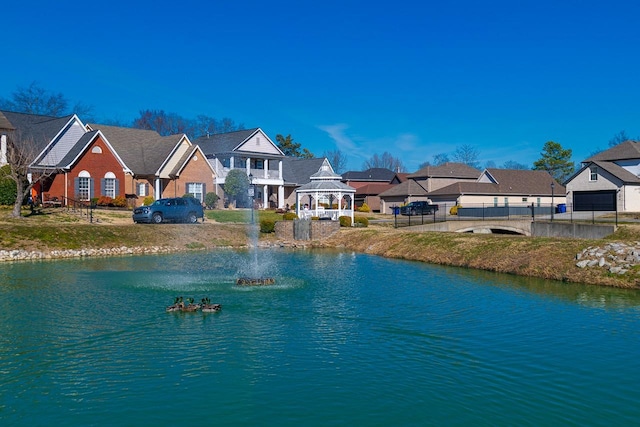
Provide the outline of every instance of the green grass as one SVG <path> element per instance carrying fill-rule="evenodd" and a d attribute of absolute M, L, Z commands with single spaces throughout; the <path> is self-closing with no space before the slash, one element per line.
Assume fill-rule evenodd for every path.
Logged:
<path fill-rule="evenodd" d="M 205 214 L 207 219 L 222 223 L 250 223 L 251 219 L 251 211 L 247 209 L 221 210 L 215 209 L 217 210 L 207 210 Z M 274 221 L 279 221 L 283 219 L 283 215 L 275 213 L 274 211 L 264 210 L 254 210 L 254 219 L 257 224 L 262 220 L 266 219 Z"/>

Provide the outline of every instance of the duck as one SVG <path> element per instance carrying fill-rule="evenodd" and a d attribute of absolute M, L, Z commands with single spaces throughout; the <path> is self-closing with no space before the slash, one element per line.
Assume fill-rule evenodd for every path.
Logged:
<path fill-rule="evenodd" d="M 176 297 L 173 304 L 167 307 L 166 306 L 166 311 L 169 312 L 181 311 L 184 307 L 184 304 L 183 297 L 179 296 L 181 297 Z"/>
<path fill-rule="evenodd" d="M 194 304 L 194 300 L 193 298 L 189 298 L 188 300 L 188 304 L 185 306 L 183 305 L 180 310 L 180 311 L 185 312 L 195 312 L 201 309 L 201 304 Z"/>
<path fill-rule="evenodd" d="M 207 297 L 208 298 L 203 298 L 201 302 L 201 307 L 202 312 L 217 312 L 221 310 L 221 304 L 214 303 L 214 304 L 211 303 L 209 298 Z"/>

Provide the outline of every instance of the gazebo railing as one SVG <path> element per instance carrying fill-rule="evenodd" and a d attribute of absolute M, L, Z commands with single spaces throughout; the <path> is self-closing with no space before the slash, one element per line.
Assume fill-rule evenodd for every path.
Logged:
<path fill-rule="evenodd" d="M 351 216 L 353 212 L 351 209 L 331 209 L 319 208 L 317 209 L 309 209 L 300 211 L 299 217 L 303 219 L 307 219 L 313 217 L 317 217 L 322 219 L 327 218 L 333 220 L 338 220 L 340 216 Z"/>

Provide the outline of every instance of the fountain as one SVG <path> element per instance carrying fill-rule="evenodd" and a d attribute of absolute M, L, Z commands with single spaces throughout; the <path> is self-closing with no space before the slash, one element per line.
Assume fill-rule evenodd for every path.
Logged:
<path fill-rule="evenodd" d="M 248 194 L 250 201 L 250 216 L 249 232 L 251 259 L 249 267 L 250 271 L 249 272 L 250 275 L 237 278 L 236 285 L 245 286 L 262 286 L 275 284 L 275 279 L 272 277 L 267 277 L 263 276 L 262 267 L 258 259 L 258 242 L 259 226 L 256 225 L 255 220 L 255 215 L 254 211 L 255 207 L 255 189 L 254 176 L 250 173 L 248 176 L 249 183 Z"/>

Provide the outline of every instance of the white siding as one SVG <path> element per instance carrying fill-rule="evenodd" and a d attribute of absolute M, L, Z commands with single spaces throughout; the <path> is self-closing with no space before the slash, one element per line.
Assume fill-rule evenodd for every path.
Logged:
<path fill-rule="evenodd" d="M 628 185 L 624 187 L 624 191 L 619 192 L 618 195 L 617 205 L 619 210 L 625 212 L 640 212 L 640 186 L 634 185 Z"/>
<path fill-rule="evenodd" d="M 259 131 L 246 141 L 239 147 L 237 151 L 252 152 L 262 153 L 269 154 L 281 155 L 277 148 L 263 132 Z"/>
<path fill-rule="evenodd" d="M 50 166 L 57 165 L 68 153 L 71 149 L 86 132 L 79 122 L 74 120 L 72 124 L 66 129 L 40 163 L 42 166 Z"/>

